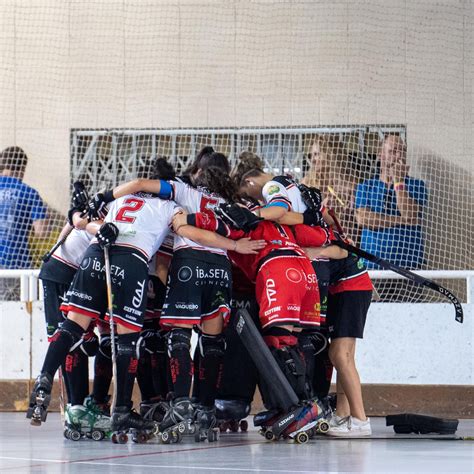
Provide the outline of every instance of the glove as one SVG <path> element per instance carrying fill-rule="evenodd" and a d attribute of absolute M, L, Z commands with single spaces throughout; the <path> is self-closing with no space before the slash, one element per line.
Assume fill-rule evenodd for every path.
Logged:
<path fill-rule="evenodd" d="M 322 203 L 322 196 L 320 190 L 316 188 L 307 186 L 299 183 L 298 188 L 300 191 L 303 202 L 306 206 L 309 209 L 317 211 L 321 211 L 320 210 Z"/>
<path fill-rule="evenodd" d="M 78 181 L 73 184 L 72 203 L 72 209 L 82 212 L 86 210 L 88 206 L 88 202 L 89 198 L 87 191 L 83 183 Z"/>
<path fill-rule="evenodd" d="M 103 249 L 115 243 L 119 233 L 117 226 L 109 222 L 105 222 L 100 228 L 95 237 L 97 239 L 99 246 Z"/>
<path fill-rule="evenodd" d="M 214 209 L 215 214 L 228 225 L 235 229 L 243 230 L 245 232 L 249 232 L 257 227 L 258 223 L 263 220 L 244 207 L 242 207 L 236 204 L 229 204 L 225 203 L 220 205 Z"/>
<path fill-rule="evenodd" d="M 91 220 L 97 220 L 102 219 L 105 212 L 106 205 L 110 202 L 114 200 L 113 193 L 112 191 L 107 191 L 104 193 L 97 193 L 88 203 L 88 215 Z"/>
<path fill-rule="evenodd" d="M 315 226 L 326 227 L 326 224 L 323 218 L 323 216 L 320 210 L 315 210 L 308 208 L 303 213 L 303 224 L 311 226 Z"/>

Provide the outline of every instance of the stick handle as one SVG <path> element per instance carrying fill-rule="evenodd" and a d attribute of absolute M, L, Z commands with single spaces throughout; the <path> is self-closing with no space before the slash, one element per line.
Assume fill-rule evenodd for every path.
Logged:
<path fill-rule="evenodd" d="M 43 255 L 42 260 L 45 264 L 49 260 L 56 250 L 64 244 L 68 237 L 71 233 L 75 227 L 71 227 L 63 237 L 46 253 Z"/>
<path fill-rule="evenodd" d="M 113 312 L 112 289 L 111 275 L 109 251 L 109 247 L 104 247 L 104 254 L 106 277 L 107 301 L 107 307 L 109 315 L 109 322 L 111 341 L 112 370 L 112 375 L 114 387 L 111 405 L 111 414 L 114 410 L 116 405 L 117 391 L 117 372 L 116 357 L 115 334 L 115 330 Z"/>

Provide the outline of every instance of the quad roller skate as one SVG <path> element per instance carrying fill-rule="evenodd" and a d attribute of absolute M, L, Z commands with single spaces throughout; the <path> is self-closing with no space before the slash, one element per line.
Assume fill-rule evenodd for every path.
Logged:
<path fill-rule="evenodd" d="M 215 400 L 216 414 L 219 429 L 221 433 L 232 432 L 239 432 L 237 431 L 247 432 L 248 428 L 248 422 L 244 419 L 250 414 L 250 404 L 244 400 L 220 400 Z"/>
<path fill-rule="evenodd" d="M 141 444 L 145 443 L 158 433 L 158 425 L 156 422 L 149 420 L 144 420 L 138 413 L 126 406 L 117 406 L 112 414 L 111 421 L 111 439 L 114 444 L 126 444 L 129 438 L 128 435 L 131 434 L 133 442 Z"/>
<path fill-rule="evenodd" d="M 90 395 L 85 398 L 84 402 L 84 406 L 88 407 L 92 407 L 96 410 L 97 410 L 103 415 L 110 417 L 110 411 L 111 407 L 110 402 L 110 396 L 107 396 L 103 402 L 99 402 L 95 399 L 94 399 L 92 395 Z"/>
<path fill-rule="evenodd" d="M 185 397 L 182 397 L 170 402 L 167 410 L 160 424 L 161 441 L 165 444 L 176 443 L 181 441 L 183 435 L 194 434 L 196 430 L 194 423 L 194 407 L 190 399 Z"/>
<path fill-rule="evenodd" d="M 74 441 L 78 441 L 85 436 L 96 441 L 100 441 L 109 436 L 111 432 L 111 418 L 101 413 L 99 408 L 90 402 L 88 406 L 81 405 L 67 406 L 65 412 L 65 418 L 66 424 L 64 432 L 65 438 Z"/>
<path fill-rule="evenodd" d="M 31 419 L 31 426 L 40 426 L 42 422 L 45 422 L 47 417 L 47 411 L 51 398 L 51 393 L 53 381 L 53 377 L 49 373 L 44 373 L 39 375 L 34 384 L 32 392 L 30 396 L 29 407 L 27 411 L 26 417 Z"/>
<path fill-rule="evenodd" d="M 217 426 L 216 410 L 214 406 L 212 407 L 199 406 L 196 408 L 195 421 L 196 425 L 195 440 L 197 442 L 207 441 L 212 442 L 219 440 L 219 429 Z"/>
<path fill-rule="evenodd" d="M 261 427 L 259 433 L 264 436 L 267 440 L 290 439 L 294 440 L 297 444 L 305 444 L 314 434 L 314 430 L 329 430 L 329 425 L 324 417 L 322 409 L 316 402 L 312 401 L 301 404 L 287 413 L 282 413 L 275 410 L 260 413 L 255 416 L 253 425 Z"/>
<path fill-rule="evenodd" d="M 165 415 L 169 409 L 169 404 L 161 399 L 155 400 L 147 400 L 140 403 L 140 415 L 146 420 L 151 420 L 160 423 L 162 422 Z"/>

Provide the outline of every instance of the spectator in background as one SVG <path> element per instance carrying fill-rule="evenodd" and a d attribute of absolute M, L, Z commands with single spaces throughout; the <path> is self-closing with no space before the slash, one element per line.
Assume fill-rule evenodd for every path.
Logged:
<path fill-rule="evenodd" d="M 355 204 L 357 222 L 362 229 L 361 248 L 367 251 L 400 266 L 413 269 L 420 268 L 424 262 L 424 248 L 421 223 L 423 209 L 427 201 L 427 193 L 424 181 L 407 176 L 410 170 L 406 160 L 406 146 L 400 136 L 391 134 L 384 137 L 379 150 L 378 157 L 380 165 L 380 174 L 374 178 L 360 183 L 357 187 Z M 377 268 L 373 263 L 367 262 L 368 268 Z"/>
<path fill-rule="evenodd" d="M 356 243 L 360 242 L 360 233 L 355 216 L 355 189 L 359 180 L 360 172 L 357 168 L 356 161 L 349 154 L 343 142 L 339 141 L 335 136 L 325 134 L 317 136 L 311 147 L 310 154 L 310 168 L 302 180 L 302 184 L 315 187 L 321 191 L 327 207 L 335 210 L 341 224 L 347 233 Z M 333 189 L 334 194 L 328 190 Z"/>
<path fill-rule="evenodd" d="M 20 269 L 31 268 L 32 264 L 28 240 L 32 228 L 36 237 L 46 237 L 49 230 L 47 215 L 47 209 L 37 191 L 22 182 L 28 159 L 26 154 L 22 148 L 14 146 L 4 149 L 0 154 L 0 268 L 7 269 Z M 0 279 L 0 299 L 8 299 L 17 297 L 17 291 L 14 285 L 4 279 Z"/>

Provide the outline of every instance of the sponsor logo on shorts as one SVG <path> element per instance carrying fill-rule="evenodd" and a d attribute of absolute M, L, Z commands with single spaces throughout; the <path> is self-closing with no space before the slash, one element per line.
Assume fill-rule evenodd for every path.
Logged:
<path fill-rule="evenodd" d="M 287 310 L 290 311 L 295 311 L 299 312 L 301 308 L 299 305 L 298 305 L 291 304 L 287 305 Z"/>
<path fill-rule="evenodd" d="M 84 299 L 90 301 L 92 300 L 92 296 L 88 295 L 84 293 L 79 292 L 75 290 L 72 290 L 70 293 L 70 295 L 75 296 L 80 299 Z"/>
<path fill-rule="evenodd" d="M 277 307 L 269 308 L 271 309 L 265 311 L 264 314 L 264 316 L 268 316 L 276 312 L 281 311 L 281 306 L 275 306 Z"/>
<path fill-rule="evenodd" d="M 192 269 L 188 266 L 182 266 L 178 271 L 178 280 L 184 283 L 190 280 L 192 276 Z"/>
<path fill-rule="evenodd" d="M 194 310 L 198 309 L 198 305 L 193 303 L 186 304 L 186 303 L 179 302 L 174 305 L 176 309 L 193 310 Z"/>
<path fill-rule="evenodd" d="M 237 309 L 250 309 L 251 305 L 251 302 L 248 300 L 238 300 L 232 299 L 230 304 L 232 308 Z"/>
<path fill-rule="evenodd" d="M 141 305 L 143 300 L 145 284 L 146 280 L 141 281 L 143 282 L 137 282 L 138 288 L 135 289 L 135 294 L 133 298 L 132 299 L 132 304 L 135 308 L 139 308 Z"/>
<path fill-rule="evenodd" d="M 127 313 L 136 314 L 134 315 L 140 316 L 142 313 L 142 311 L 132 308 L 128 306 L 124 306 L 124 311 Z M 137 319 L 129 315 L 126 316 L 131 319 L 135 320 Z"/>
<path fill-rule="evenodd" d="M 286 276 L 289 281 L 294 283 L 298 283 L 302 281 L 302 275 L 300 271 L 294 268 L 288 268 L 286 271 Z"/>
<path fill-rule="evenodd" d="M 83 259 L 80 265 L 80 269 L 83 270 L 85 270 L 90 266 L 91 262 L 91 258 L 89 257 L 87 257 Z"/>
<path fill-rule="evenodd" d="M 266 294 L 268 301 L 270 304 L 277 301 L 275 297 L 274 297 L 276 294 L 275 285 L 276 287 L 275 282 L 273 279 L 270 278 L 266 280 Z"/>

